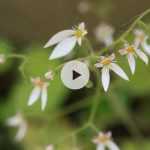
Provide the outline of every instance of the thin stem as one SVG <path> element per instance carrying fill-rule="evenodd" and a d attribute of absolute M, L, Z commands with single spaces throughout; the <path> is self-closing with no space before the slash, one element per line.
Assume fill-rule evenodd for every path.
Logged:
<path fill-rule="evenodd" d="M 26 56 L 22 54 L 11 54 L 7 56 L 8 59 L 13 58 L 22 59 L 23 61 L 19 67 L 19 69 L 22 75 L 26 80 L 27 78 L 27 77 L 24 70 L 25 64 L 26 64 L 28 60 Z"/>
<path fill-rule="evenodd" d="M 90 54 L 93 55 L 94 55 L 94 51 L 91 43 L 88 38 L 83 39 L 85 40 L 85 45 L 86 43 L 87 49 L 88 49 Z"/>
<path fill-rule="evenodd" d="M 144 28 L 149 31 L 150 30 L 146 24 L 141 20 L 137 23 L 140 25 Z"/>
<path fill-rule="evenodd" d="M 92 123 L 88 125 L 90 126 L 88 127 L 92 127 L 90 128 L 93 129 L 97 134 L 99 131 L 99 129 Z"/>
<path fill-rule="evenodd" d="M 90 105 L 92 102 L 90 98 L 88 101 L 84 100 L 85 101 L 76 102 L 78 103 L 73 104 L 66 109 L 62 110 L 64 111 L 59 112 L 59 114 L 54 115 L 54 116 L 51 120 L 61 117 L 74 112 L 80 109 L 90 106 Z"/>
<path fill-rule="evenodd" d="M 57 145 L 63 142 L 69 138 L 71 138 L 75 136 L 81 132 L 89 127 L 89 126 L 90 125 L 86 124 L 84 125 L 80 128 L 74 131 L 70 134 L 64 137 L 55 144 L 56 145 Z"/>
<path fill-rule="evenodd" d="M 149 13 L 150 13 L 150 9 L 147 9 L 147 10 L 138 16 L 137 18 L 131 25 L 128 29 L 128 30 L 123 33 L 117 40 L 112 43 L 112 45 L 108 46 L 110 47 L 105 48 L 99 52 L 102 54 L 108 51 L 108 49 L 112 48 L 113 47 L 117 44 L 124 40 L 129 33 L 130 33 L 140 20 L 144 17 Z"/>
<path fill-rule="evenodd" d="M 96 88 L 96 93 L 95 93 L 93 105 L 91 110 L 90 115 L 88 122 L 90 123 L 94 121 L 94 118 L 96 114 L 99 102 L 99 92 L 100 94 L 99 85 L 99 76 L 97 71 L 95 71 L 97 80 L 97 81 L 96 85 L 97 83 Z"/>

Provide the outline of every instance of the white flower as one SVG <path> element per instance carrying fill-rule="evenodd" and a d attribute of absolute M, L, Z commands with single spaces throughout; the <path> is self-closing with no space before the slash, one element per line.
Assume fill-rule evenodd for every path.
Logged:
<path fill-rule="evenodd" d="M 83 0 L 79 2 L 78 7 L 78 11 L 83 14 L 87 13 L 90 9 L 90 3 L 89 2 L 84 0 L 83 2 Z"/>
<path fill-rule="evenodd" d="M 53 150 L 54 149 L 53 145 L 48 145 L 46 148 L 46 150 Z"/>
<path fill-rule="evenodd" d="M 17 127 L 18 129 L 17 133 L 15 137 L 15 140 L 19 142 L 20 141 L 25 137 L 27 130 L 27 124 L 25 120 L 21 114 L 19 113 L 18 112 L 15 116 L 11 117 L 6 120 L 6 124 L 11 127 Z"/>
<path fill-rule="evenodd" d="M 111 132 L 106 133 L 100 132 L 97 137 L 93 139 L 93 141 L 97 146 L 97 150 L 105 150 L 105 148 L 108 148 L 110 150 L 119 150 L 119 147 L 115 144 L 111 138 Z"/>
<path fill-rule="evenodd" d="M 137 56 L 146 64 L 148 64 L 148 57 L 144 54 L 146 53 L 142 52 L 139 48 L 138 50 L 134 45 L 126 45 L 125 48 L 119 50 L 119 53 L 122 55 L 126 55 L 128 60 L 129 66 L 133 75 L 135 73 L 135 69 L 136 65 L 135 59 Z"/>
<path fill-rule="evenodd" d="M 32 78 L 31 81 L 33 83 L 34 87 L 34 89 L 33 89 L 29 98 L 28 105 L 30 106 L 38 100 L 38 98 L 41 98 L 41 109 L 44 110 L 46 106 L 47 102 L 47 87 L 49 86 L 48 82 L 43 81 L 40 77 L 36 77 L 38 78 Z"/>
<path fill-rule="evenodd" d="M 0 54 L 0 64 L 4 64 L 6 62 L 6 58 L 4 54 Z"/>
<path fill-rule="evenodd" d="M 134 32 L 135 36 L 134 45 L 137 47 L 141 46 L 146 53 L 150 55 L 150 44 L 148 44 L 148 41 L 147 43 L 149 37 L 147 37 L 149 36 L 145 34 L 143 30 L 139 29 L 135 29 Z"/>
<path fill-rule="evenodd" d="M 44 75 L 47 80 L 53 80 L 53 73 L 50 69 L 49 71 L 44 74 L 46 75 Z"/>
<path fill-rule="evenodd" d="M 103 24 L 99 24 L 96 28 L 94 33 L 95 33 L 96 38 L 98 41 L 103 43 L 107 46 L 111 45 L 113 42 L 114 28 L 111 26 L 105 23 L 101 23 Z"/>
<path fill-rule="evenodd" d="M 82 40 L 87 33 L 87 30 L 85 29 L 85 25 L 84 23 L 80 23 L 79 26 L 69 30 L 66 30 L 59 32 L 56 34 L 51 38 L 50 39 L 46 44 L 44 47 L 45 48 L 52 46 L 57 44 L 57 45 L 54 49 L 49 59 L 54 59 L 62 57 L 68 54 L 72 51 L 76 44 L 77 42 L 81 47 L 82 41 Z"/>
<path fill-rule="evenodd" d="M 108 57 L 101 56 L 100 59 L 100 61 L 96 64 L 94 65 L 98 68 L 102 68 L 102 78 L 101 76 L 102 80 L 102 84 L 105 91 L 107 91 L 110 83 L 110 70 L 111 70 L 121 77 L 122 78 L 126 80 L 129 80 L 128 77 L 125 72 L 121 69 L 119 65 L 116 64 L 114 60 L 115 60 L 115 54 L 113 54 Z"/>

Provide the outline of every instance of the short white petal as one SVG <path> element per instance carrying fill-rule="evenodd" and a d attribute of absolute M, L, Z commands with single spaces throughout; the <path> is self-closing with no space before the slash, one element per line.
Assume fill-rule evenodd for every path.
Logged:
<path fill-rule="evenodd" d="M 126 48 L 121 49 L 119 51 L 120 55 L 126 55 L 127 53 Z"/>
<path fill-rule="evenodd" d="M 119 148 L 114 142 L 110 141 L 107 143 L 107 147 L 110 149 L 108 150 L 119 150 Z"/>
<path fill-rule="evenodd" d="M 105 91 L 106 92 L 107 91 L 109 86 L 110 80 L 109 68 L 107 67 L 103 67 L 102 72 L 102 84 Z"/>
<path fill-rule="evenodd" d="M 105 145 L 102 144 L 98 144 L 96 150 L 104 150 L 105 149 Z"/>
<path fill-rule="evenodd" d="M 100 63 L 96 63 L 95 66 L 96 68 L 100 68 L 104 66 Z"/>
<path fill-rule="evenodd" d="M 80 47 L 82 44 L 82 38 L 78 38 L 78 40 L 77 40 Z"/>
<path fill-rule="evenodd" d="M 46 106 L 47 102 L 47 87 L 43 87 L 41 94 L 41 101 L 42 105 L 41 103 L 41 109 L 44 110 Z"/>
<path fill-rule="evenodd" d="M 72 51 L 75 46 L 75 45 L 77 41 L 78 40 L 74 37 L 69 37 L 71 38 L 68 38 L 59 43 L 54 49 L 49 59 L 51 60 L 54 59 L 62 57 L 66 55 Z"/>
<path fill-rule="evenodd" d="M 150 45 L 148 43 L 147 45 L 146 39 L 142 44 L 142 46 L 145 52 L 149 55 L 150 55 Z"/>
<path fill-rule="evenodd" d="M 49 40 L 45 45 L 44 48 L 46 48 L 56 44 L 62 41 L 68 37 L 73 35 L 74 31 L 72 30 L 66 30 L 59 32 L 56 34 L 51 38 Z"/>
<path fill-rule="evenodd" d="M 148 64 L 148 60 L 149 62 L 148 58 L 145 53 L 138 49 L 136 49 L 136 52 L 139 58 L 146 64 Z"/>
<path fill-rule="evenodd" d="M 39 98 L 41 91 L 40 87 L 35 87 L 32 91 L 30 97 L 29 98 L 28 105 L 30 106 Z"/>
<path fill-rule="evenodd" d="M 46 150 L 53 150 L 54 149 L 53 145 L 48 145 L 46 148 Z"/>
<path fill-rule="evenodd" d="M 128 61 L 132 74 L 136 73 L 135 72 L 136 63 L 135 60 L 134 56 L 132 54 L 128 54 L 127 57 Z"/>
<path fill-rule="evenodd" d="M 85 23 L 83 22 L 79 24 L 79 28 L 82 32 L 85 28 Z"/>
<path fill-rule="evenodd" d="M 15 127 L 15 126 L 19 125 L 20 121 L 20 119 L 16 116 L 9 118 L 6 120 L 6 124 L 9 126 Z"/>
<path fill-rule="evenodd" d="M 19 142 L 20 141 L 25 137 L 27 130 L 27 124 L 26 123 L 22 123 L 19 127 L 19 128 L 16 135 L 15 140 Z"/>
<path fill-rule="evenodd" d="M 114 63 L 111 63 L 110 68 L 112 70 L 118 75 L 122 78 L 126 80 L 129 80 L 127 75 L 126 74 L 121 68 L 120 66 Z"/>

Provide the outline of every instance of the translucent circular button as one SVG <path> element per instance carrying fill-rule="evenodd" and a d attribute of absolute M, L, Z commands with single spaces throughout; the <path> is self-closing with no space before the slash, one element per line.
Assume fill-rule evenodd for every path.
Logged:
<path fill-rule="evenodd" d="M 74 90 L 80 89 L 87 85 L 87 84 L 89 80 L 90 75 L 88 67 L 85 63 L 79 61 L 73 60 L 75 61 L 71 61 L 65 64 L 61 71 L 61 79 L 64 85 L 68 88 Z"/>

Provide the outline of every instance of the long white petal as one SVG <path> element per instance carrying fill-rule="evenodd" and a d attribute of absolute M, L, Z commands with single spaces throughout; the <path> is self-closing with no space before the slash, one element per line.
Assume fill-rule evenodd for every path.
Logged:
<path fill-rule="evenodd" d="M 149 55 L 150 55 L 150 45 L 146 42 L 146 38 L 143 43 L 142 41 L 142 46 L 145 52 Z"/>
<path fill-rule="evenodd" d="M 134 40 L 134 44 L 135 48 L 138 48 L 139 47 L 141 42 L 139 38 L 137 38 Z"/>
<path fill-rule="evenodd" d="M 102 144 L 98 144 L 96 150 L 104 150 L 105 149 L 105 145 Z"/>
<path fill-rule="evenodd" d="M 71 38 L 68 38 L 59 43 L 54 49 L 49 59 L 51 60 L 54 59 L 62 57 L 66 55 L 72 51 L 75 46 L 75 45 L 77 41 L 78 40 L 74 37 L 69 37 Z"/>
<path fill-rule="evenodd" d="M 30 106 L 39 98 L 41 91 L 40 87 L 35 87 L 32 91 L 30 97 L 29 98 L 28 105 Z"/>
<path fill-rule="evenodd" d="M 102 84 L 105 91 L 106 92 L 107 91 L 109 86 L 110 80 L 109 68 L 108 67 L 104 67 L 102 70 Z"/>
<path fill-rule="evenodd" d="M 127 57 L 128 61 L 132 74 L 136 73 L 135 72 L 136 63 L 135 60 L 134 56 L 132 54 L 128 54 Z"/>
<path fill-rule="evenodd" d="M 126 80 L 129 80 L 127 75 L 126 74 L 121 68 L 120 66 L 114 63 L 111 63 L 110 68 L 112 70 L 118 75 L 122 78 Z"/>
<path fill-rule="evenodd" d="M 72 35 L 73 35 L 74 31 L 72 30 L 65 30 L 60 32 L 59 32 L 56 34 L 51 38 L 49 40 L 45 45 L 44 48 L 46 48 L 56 44 L 62 41 L 68 37 Z"/>
<path fill-rule="evenodd" d="M 19 128 L 16 135 L 15 140 L 19 142 L 20 141 L 25 137 L 27 130 L 27 125 L 24 121 L 19 127 Z"/>
<path fill-rule="evenodd" d="M 41 101 L 42 105 L 41 103 L 41 109 L 44 110 L 46 106 L 47 102 L 47 87 L 43 87 L 41 94 Z"/>
<path fill-rule="evenodd" d="M 140 59 L 146 64 L 148 64 L 148 60 L 149 62 L 148 58 L 145 53 L 138 49 L 136 49 L 136 52 Z"/>
<path fill-rule="evenodd" d="M 107 143 L 107 147 L 110 149 L 108 150 L 119 150 L 119 148 L 114 142 L 110 141 Z"/>

